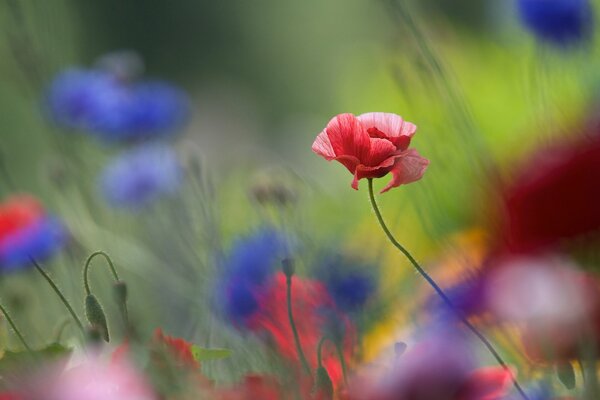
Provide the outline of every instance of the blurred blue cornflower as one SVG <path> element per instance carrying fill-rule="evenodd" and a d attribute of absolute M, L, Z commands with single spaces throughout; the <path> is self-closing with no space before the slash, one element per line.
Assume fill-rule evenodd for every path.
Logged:
<path fill-rule="evenodd" d="M 239 327 L 245 326 L 247 321 L 259 308 L 260 295 L 265 292 L 270 279 L 281 266 L 282 260 L 289 257 L 290 253 L 289 243 L 284 234 L 272 228 L 263 228 L 250 235 L 237 239 L 233 244 L 229 253 L 225 258 L 221 266 L 217 280 L 217 290 L 215 294 L 216 305 L 220 312 L 234 324 Z"/>
<path fill-rule="evenodd" d="M 23 228 L 3 240 L 0 244 L 0 269 L 6 272 L 20 269 L 26 266 L 31 266 L 31 259 L 41 261 L 50 257 L 63 247 L 67 237 L 65 229 L 61 222 L 57 219 L 49 217 L 44 217 L 29 226 Z"/>
<path fill-rule="evenodd" d="M 107 165 L 101 175 L 99 184 L 101 192 L 111 206 L 132 209 L 138 209 L 148 205 L 162 196 L 175 194 L 181 185 L 183 178 L 183 170 L 175 151 L 166 145 L 156 144 L 146 144 L 128 151 L 118 156 Z"/>
<path fill-rule="evenodd" d="M 589 0 L 518 0 L 518 7 L 522 21 L 527 28 L 532 31 L 537 38 L 543 41 L 562 46 L 573 44 L 590 37 L 593 30 L 593 11 Z"/>
<path fill-rule="evenodd" d="M 479 315 L 486 311 L 486 307 L 484 286 L 481 277 L 465 277 L 462 280 L 444 288 L 444 290 L 453 307 L 451 308 L 436 294 L 430 295 L 425 303 L 425 309 L 432 318 L 442 321 L 457 318 L 457 312 L 461 315 L 468 316 Z"/>
<path fill-rule="evenodd" d="M 353 261 L 339 255 L 330 255 L 321 259 L 317 266 L 316 274 L 326 287 L 328 292 L 339 309 L 345 312 L 351 312 L 356 311 L 363 307 L 375 292 L 376 288 L 375 278 L 372 272 L 373 266 Z"/>
<path fill-rule="evenodd" d="M 0 204 L 0 272 L 7 272 L 32 266 L 31 259 L 43 260 L 51 256 L 63 247 L 66 240 L 66 230 L 58 219 L 47 215 L 41 203 L 33 197 L 26 195 L 13 195 Z"/>
<path fill-rule="evenodd" d="M 68 128 L 84 131 L 106 142 L 127 142 L 168 136 L 181 127 L 189 115 L 189 102 L 185 94 L 180 90 L 167 83 L 158 81 L 142 81 L 128 80 L 106 70 L 70 69 L 58 75 L 51 84 L 46 97 L 46 106 L 51 118 L 57 123 Z"/>

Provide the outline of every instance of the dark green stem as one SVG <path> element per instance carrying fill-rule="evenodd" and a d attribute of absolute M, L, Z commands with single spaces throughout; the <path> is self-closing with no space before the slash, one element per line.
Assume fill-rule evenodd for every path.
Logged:
<path fill-rule="evenodd" d="M 322 367 L 322 347 L 324 343 L 324 342 L 328 340 L 328 338 L 329 337 L 325 336 L 323 337 L 322 337 L 318 344 L 317 351 L 317 365 L 318 367 Z"/>
<path fill-rule="evenodd" d="M 28 352 L 32 352 L 31 348 L 28 344 L 24 337 L 14 322 L 7 310 L 0 304 L 0 310 L 4 315 L 7 321 L 15 333 L 16 335 L 23 345 Z"/>
<path fill-rule="evenodd" d="M 310 377 L 311 373 L 311 369 L 306 358 L 302 348 L 299 335 L 294 321 L 292 307 L 292 275 L 286 276 L 287 296 L 287 304 L 288 316 L 291 328 L 293 333 L 295 344 L 299 358 L 304 370 Z"/>
<path fill-rule="evenodd" d="M 510 374 L 514 387 L 525 400 L 529 400 L 522 388 L 507 365 L 491 343 L 476 327 L 472 325 L 464 315 L 455 307 L 450 299 L 433 279 L 419 264 L 415 259 L 395 238 L 387 226 L 383 218 L 375 199 L 372 179 L 368 179 L 369 196 L 371 204 L 380 225 L 389 240 L 411 263 L 417 271 L 428 283 L 435 291 L 444 302 L 456 315 L 462 322 L 484 345 L 502 367 Z"/>
<path fill-rule="evenodd" d="M 96 256 L 102 256 L 105 258 L 115 280 L 115 281 L 119 282 L 120 280 L 114 264 L 112 260 L 108 254 L 103 251 L 96 251 L 90 255 L 86 261 L 83 272 L 84 288 L 85 286 L 86 295 L 90 295 L 91 291 L 89 283 L 88 275 L 91 262 Z"/>
<path fill-rule="evenodd" d="M 33 258 L 30 258 L 31 261 L 35 267 L 37 271 L 41 274 L 51 287 L 58 296 L 67 309 L 68 311 L 79 328 L 85 337 L 85 331 L 83 325 L 70 304 L 66 298 L 53 280 Z"/>
<path fill-rule="evenodd" d="M 343 353 L 342 344 L 340 343 L 335 343 L 336 349 L 340 362 L 342 369 L 343 378 L 346 385 L 348 384 L 347 377 L 347 367 L 344 354 Z"/>
<path fill-rule="evenodd" d="M 342 370 L 344 382 L 347 384 L 347 368 L 341 345 L 333 340 L 332 340 L 327 336 L 323 336 L 318 345 L 317 351 L 318 367 L 322 367 L 322 347 L 325 341 L 330 340 L 335 345 L 337 355 L 339 359 Z"/>

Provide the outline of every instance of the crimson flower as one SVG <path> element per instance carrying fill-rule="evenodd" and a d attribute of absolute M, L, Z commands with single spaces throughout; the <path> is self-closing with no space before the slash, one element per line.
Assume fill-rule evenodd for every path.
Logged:
<path fill-rule="evenodd" d="M 284 393 L 281 387 L 275 379 L 266 376 L 256 375 L 248 375 L 242 382 L 231 388 L 221 389 L 213 392 L 211 398 L 222 400 L 252 400 L 256 399 L 271 400 L 278 400 L 284 398 Z"/>
<path fill-rule="evenodd" d="M 422 177 L 429 163 L 427 159 L 421 157 L 415 149 L 409 149 L 410 141 L 417 128 L 414 124 L 403 120 L 399 115 L 389 113 L 375 112 L 357 116 L 348 113 L 338 115 L 329 122 L 326 127 L 317 137 L 311 147 L 314 152 L 329 161 L 336 160 L 345 166 L 355 176 L 351 186 L 357 190 L 359 180 L 365 178 L 380 178 L 392 172 L 392 178 L 381 194 L 395 187 L 417 181 Z"/>
<path fill-rule="evenodd" d="M 510 251 L 522 253 L 551 249 L 581 238 L 600 232 L 600 188 L 597 184 L 600 178 L 600 137 L 595 131 L 590 138 L 581 139 L 574 142 L 560 143 L 555 147 L 543 149 L 530 157 L 512 183 L 503 193 L 505 208 L 505 225 L 502 233 Z"/>

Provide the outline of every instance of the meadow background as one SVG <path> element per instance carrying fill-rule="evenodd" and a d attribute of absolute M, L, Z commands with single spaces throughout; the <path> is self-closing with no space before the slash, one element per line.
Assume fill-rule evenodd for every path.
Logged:
<path fill-rule="evenodd" d="M 402 1 L 402 7 L 392 0 L 214 1 L 169 0 L 135 1 L 7 0 L 0 8 L 0 149 L 2 197 L 15 192 L 32 193 L 65 222 L 72 236 L 69 247 L 48 263 L 49 270 L 75 304 L 82 304 L 81 265 L 94 249 L 110 253 L 130 287 L 130 313 L 142 334 L 150 335 L 155 326 L 204 346 L 232 348 L 232 358 L 202 366 L 205 375 L 228 382 L 251 370 L 274 371 L 273 355 L 256 339 L 236 332 L 213 313 L 214 274 L 233 237 L 270 222 L 293 230 L 310 244 L 299 263 L 300 270 L 310 268 L 311 248 L 337 247 L 373 265 L 379 280 L 378 297 L 381 303 L 362 350 L 367 359 L 393 343 L 398 323 L 412 319 L 413 310 L 429 291 L 407 262 L 387 246 L 368 205 L 365 181 L 358 192 L 351 190 L 349 174 L 339 165 L 328 165 L 310 151 L 312 141 L 334 114 L 385 111 L 399 114 L 419 127 L 413 143 L 432 163 L 423 181 L 381 196 L 381 206 L 398 237 L 442 282 L 457 270 L 472 268 L 478 253 L 478 239 L 488 228 L 497 180 L 508 175 L 529 151 L 557 136 L 576 131 L 580 120 L 598 105 L 600 58 L 594 45 L 564 51 L 541 46 L 520 26 L 512 0 Z M 120 49 L 134 50 L 144 59 L 147 76 L 169 80 L 187 91 L 192 103 L 192 117 L 174 144 L 188 169 L 181 194 L 136 214 L 107 207 L 98 192 L 96 178 L 105 161 L 120 151 L 118 146 L 103 145 L 83 135 L 61 131 L 47 121 L 43 105 L 45 91 L 55 74 L 71 66 L 89 67 L 101 55 Z M 0 276 L 0 293 L 33 343 L 40 345 L 62 325 L 63 308 L 40 277 L 31 273 Z M 297 199 L 282 211 L 262 208 L 250 195 L 255 186 L 274 181 L 289 187 Z M 100 299 L 110 298 L 110 275 L 99 265 L 94 267 L 92 286 Z M 450 268 L 442 262 L 447 254 L 457 254 Z M 118 315 L 111 302 L 106 301 L 107 315 Z"/>

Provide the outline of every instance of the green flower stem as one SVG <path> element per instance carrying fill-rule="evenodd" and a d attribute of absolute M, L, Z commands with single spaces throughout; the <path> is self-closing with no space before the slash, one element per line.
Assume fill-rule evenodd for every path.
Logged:
<path fill-rule="evenodd" d="M 328 338 L 329 337 L 325 336 L 321 338 L 318 344 L 317 351 L 317 365 L 318 367 L 322 367 L 322 347 L 324 343 L 324 342 L 328 340 Z"/>
<path fill-rule="evenodd" d="M 323 336 L 319 342 L 317 350 L 318 363 L 318 367 L 322 367 L 322 347 L 325 341 L 330 340 L 335 346 L 337 355 L 339 359 L 341 365 L 343 376 L 344 381 L 347 385 L 347 368 L 341 345 L 338 343 L 332 340 L 327 336 Z"/>
<path fill-rule="evenodd" d="M 335 343 L 336 351 L 341 365 L 343 378 L 346 385 L 348 384 L 347 377 L 347 367 L 344 354 L 343 353 L 342 344 L 340 343 Z"/>
<path fill-rule="evenodd" d="M 91 295 L 91 290 L 90 288 L 88 275 L 91 262 L 95 257 L 100 256 L 104 257 L 114 278 L 116 282 L 120 282 L 120 279 L 113 262 L 109 255 L 103 251 L 96 251 L 90 255 L 86 261 L 83 272 L 84 287 L 87 295 Z"/>
<path fill-rule="evenodd" d="M 303 368 L 308 375 L 311 376 L 311 369 L 306 358 L 302 348 L 298 332 L 294 321 L 292 309 L 292 275 L 286 275 L 287 297 L 287 306 L 288 316 L 291 328 L 293 333 L 296 349 Z"/>
<path fill-rule="evenodd" d="M 21 342 L 27 351 L 31 353 L 32 351 L 31 347 L 30 347 L 22 334 L 5 308 L 5 307 L 0 304 L 0 310 L 4 315 L 7 321 L 15 333 L 18 338 Z"/>
<path fill-rule="evenodd" d="M 33 258 L 30 258 L 31 261 L 35 267 L 37 271 L 41 274 L 51 287 L 58 296 L 67 309 L 70 314 L 84 336 L 85 336 L 85 331 L 82 323 L 74 311 L 72 307 L 66 298 L 53 280 Z"/>
<path fill-rule="evenodd" d="M 459 310 L 455 308 L 452 302 L 437 283 L 433 279 L 419 264 L 415 259 L 395 238 L 387 226 L 383 218 L 374 196 L 373 183 L 372 178 L 368 180 L 369 196 L 372 207 L 379 223 L 385 234 L 390 241 L 411 263 L 417 271 L 428 283 L 435 291 L 449 308 L 459 317 L 462 322 L 484 345 L 502 367 L 510 373 L 514 387 L 525 400 L 529 400 L 527 396 L 509 368 L 497 351 L 487 338 L 474 326 L 467 319 Z"/>

